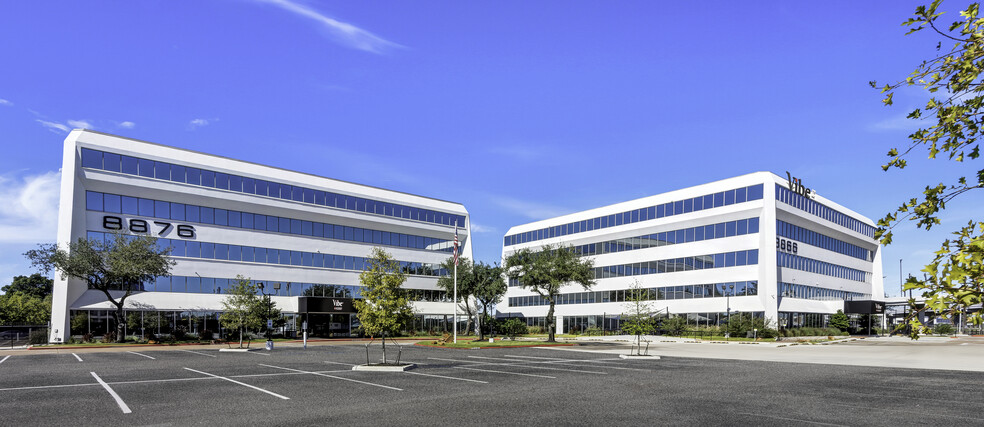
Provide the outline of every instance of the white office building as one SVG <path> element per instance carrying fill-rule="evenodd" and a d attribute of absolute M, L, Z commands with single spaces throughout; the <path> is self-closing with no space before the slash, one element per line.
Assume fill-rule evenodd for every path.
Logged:
<path fill-rule="evenodd" d="M 759 172 L 513 227 L 504 238 L 503 257 L 523 248 L 537 249 L 546 244 L 571 246 L 594 261 L 596 284 L 589 291 L 575 285 L 565 286 L 556 306 L 557 328 L 560 332 L 596 327 L 615 328 L 620 314 L 627 311 L 624 293 L 637 283 L 648 290 L 654 308 L 665 314 L 685 316 L 692 325 L 713 325 L 722 323 L 730 313 L 747 313 L 768 318 L 781 328 L 825 326 L 830 314 L 844 308 L 844 300 L 883 299 L 881 248 L 874 236 L 875 224 L 869 219 L 818 194 L 793 176 L 781 177 L 769 172 Z M 510 283 L 500 315 L 525 318 L 530 325 L 543 325 L 548 308 L 545 300 L 514 281 Z"/>
<path fill-rule="evenodd" d="M 284 332 L 298 331 L 305 320 L 314 336 L 348 336 L 359 327 L 351 301 L 360 297 L 359 276 L 372 247 L 381 247 L 395 258 L 409 275 L 406 284 L 415 302 L 418 328 L 432 327 L 446 321 L 454 311 L 448 297 L 436 287 L 442 264 L 451 254 L 456 223 L 463 256 L 472 257 L 468 212 L 461 204 L 388 190 L 167 146 L 85 130 L 73 130 L 64 143 L 57 243 L 64 245 L 79 238 L 104 239 L 119 231 L 157 236 L 161 245 L 172 247 L 171 255 L 176 262 L 171 275 L 146 284 L 126 301 L 129 335 L 165 334 L 180 328 L 188 332 L 219 331 L 218 316 L 230 282 L 240 275 L 262 284 L 289 320 Z M 70 335 L 101 334 L 113 330 L 112 305 L 99 290 L 88 289 L 85 282 L 55 275 L 50 341 L 63 343 Z"/>

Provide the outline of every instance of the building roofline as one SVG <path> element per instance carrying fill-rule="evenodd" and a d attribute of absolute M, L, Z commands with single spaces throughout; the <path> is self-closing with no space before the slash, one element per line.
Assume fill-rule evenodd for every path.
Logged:
<path fill-rule="evenodd" d="M 288 169 L 240 159 L 213 154 L 174 146 L 103 132 L 87 129 L 76 128 L 72 131 L 79 131 L 85 133 L 92 133 L 157 146 L 207 156 L 264 167 L 292 173 L 296 173 L 322 179 L 379 190 L 397 193 L 461 206 L 467 214 L 467 211 L 462 203 L 456 202 L 395 190 L 364 184 L 332 178 L 305 172 Z M 78 141 L 77 136 L 74 140 Z"/>

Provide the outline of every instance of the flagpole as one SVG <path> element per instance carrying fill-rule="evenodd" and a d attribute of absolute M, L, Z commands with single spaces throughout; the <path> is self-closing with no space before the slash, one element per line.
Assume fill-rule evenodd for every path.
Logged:
<path fill-rule="evenodd" d="M 456 345 L 457 341 L 457 221 L 455 221 L 455 236 L 454 249 L 455 253 L 454 262 L 454 284 L 453 295 L 454 315 L 453 322 L 454 326 L 453 331 L 453 341 Z"/>

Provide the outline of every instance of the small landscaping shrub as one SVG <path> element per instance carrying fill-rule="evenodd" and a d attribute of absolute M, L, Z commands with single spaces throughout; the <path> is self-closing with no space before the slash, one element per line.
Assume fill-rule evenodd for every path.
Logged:
<path fill-rule="evenodd" d="M 200 339 L 201 340 L 210 341 L 214 339 L 214 332 L 210 330 L 206 329 L 200 332 L 199 340 Z"/>
<path fill-rule="evenodd" d="M 35 330 L 30 332 L 29 339 L 29 344 L 48 344 L 48 335 L 46 330 Z"/>
<path fill-rule="evenodd" d="M 102 342 L 105 343 L 112 343 L 116 341 L 116 332 L 114 331 L 110 331 L 103 336 Z"/>
<path fill-rule="evenodd" d="M 954 331 L 953 325 L 949 324 L 939 324 L 934 327 L 934 332 L 939 335 L 952 335 Z"/>
<path fill-rule="evenodd" d="M 518 319 L 509 319 L 500 324 L 500 331 L 502 335 L 514 338 L 518 335 L 523 335 L 529 333 L 529 328 L 522 320 Z"/>
<path fill-rule="evenodd" d="M 172 334 L 173 339 L 177 341 L 182 341 L 186 339 L 187 337 L 187 331 L 185 327 L 183 326 L 178 326 L 173 330 L 171 336 Z"/>
<path fill-rule="evenodd" d="M 81 340 L 82 343 L 92 343 L 94 338 L 92 333 L 87 333 L 82 335 Z"/>

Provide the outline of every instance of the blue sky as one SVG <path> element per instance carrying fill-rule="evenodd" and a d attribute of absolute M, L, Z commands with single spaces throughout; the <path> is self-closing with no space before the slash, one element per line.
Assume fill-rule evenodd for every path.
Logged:
<path fill-rule="evenodd" d="M 928 33 L 906 37 L 900 25 L 919 3 L 904 1 L 834 2 L 386 2 L 203 0 L 199 1 L 81 2 L 72 1 L 8 2 L 0 18 L 0 168 L 0 282 L 31 271 L 21 254 L 35 243 L 54 240 L 61 144 L 69 128 L 80 127 L 463 203 L 472 215 L 476 259 L 497 262 L 503 234 L 510 226 L 762 170 L 783 174 L 788 170 L 823 195 L 876 220 L 929 184 L 972 173 L 969 166 L 925 159 L 920 151 L 906 171 L 881 172 L 887 150 L 904 144 L 914 125 L 903 116 L 924 101 L 918 89 L 899 92 L 895 107 L 882 107 L 880 94 L 866 83 L 902 78 L 933 52 L 938 39 Z M 967 221 L 983 199 L 974 196 L 950 205 L 942 226 L 928 233 L 907 225 L 897 228 L 895 243 L 884 250 L 886 291 L 897 294 L 899 258 L 907 274 L 919 272 L 948 231 Z"/>

